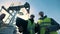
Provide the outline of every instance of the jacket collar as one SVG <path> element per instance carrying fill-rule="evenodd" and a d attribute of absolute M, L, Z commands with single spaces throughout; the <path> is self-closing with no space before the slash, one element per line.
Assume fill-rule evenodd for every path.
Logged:
<path fill-rule="evenodd" d="M 46 16 L 40 18 L 38 19 L 42 19 L 42 20 L 48 17 Z"/>

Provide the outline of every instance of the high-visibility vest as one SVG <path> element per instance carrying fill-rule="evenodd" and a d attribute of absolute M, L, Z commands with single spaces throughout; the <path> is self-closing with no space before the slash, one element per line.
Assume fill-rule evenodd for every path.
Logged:
<path fill-rule="evenodd" d="M 51 25 L 51 19 L 49 18 L 44 18 L 46 19 L 42 19 L 38 20 L 38 24 L 42 27 L 49 26 Z"/>
<path fill-rule="evenodd" d="M 35 23 L 32 24 L 30 20 L 28 20 L 28 24 L 27 27 L 29 34 L 35 34 Z"/>
<path fill-rule="evenodd" d="M 51 19 L 49 18 L 44 18 L 46 19 L 42 19 L 38 20 L 38 23 L 40 26 L 41 27 L 39 31 L 40 33 L 41 34 L 45 34 L 46 30 L 45 26 L 46 27 L 51 25 Z"/>
<path fill-rule="evenodd" d="M 51 19 L 50 18 L 40 19 L 40 20 L 38 20 L 38 23 L 40 25 L 41 28 L 40 28 L 39 32 L 40 32 L 40 34 L 45 34 L 46 31 L 46 28 L 45 27 L 48 27 L 51 26 Z M 51 32 L 49 32 L 49 34 L 59 34 L 56 31 L 51 31 Z M 48 33 L 48 32 L 47 33 Z"/>

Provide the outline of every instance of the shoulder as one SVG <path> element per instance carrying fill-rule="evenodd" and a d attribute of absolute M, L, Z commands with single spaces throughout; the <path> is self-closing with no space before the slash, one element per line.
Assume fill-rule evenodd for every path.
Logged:
<path fill-rule="evenodd" d="M 51 21 L 55 21 L 52 17 L 51 19 L 50 17 Z"/>

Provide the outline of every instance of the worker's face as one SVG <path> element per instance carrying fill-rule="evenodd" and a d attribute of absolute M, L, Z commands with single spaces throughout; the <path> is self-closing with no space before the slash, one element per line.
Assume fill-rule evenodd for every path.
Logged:
<path fill-rule="evenodd" d="M 34 19 L 34 16 L 30 16 L 31 19 Z"/>
<path fill-rule="evenodd" d="M 44 13 L 40 13 L 39 16 L 42 17 L 44 16 Z"/>

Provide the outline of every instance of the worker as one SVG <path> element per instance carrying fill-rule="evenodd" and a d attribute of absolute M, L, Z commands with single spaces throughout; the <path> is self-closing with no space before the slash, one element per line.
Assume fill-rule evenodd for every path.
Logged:
<path fill-rule="evenodd" d="M 53 19 L 46 16 L 46 14 L 44 17 L 44 13 L 45 12 L 41 11 L 40 10 L 39 15 L 41 18 L 38 19 L 37 24 L 39 24 L 39 29 L 38 34 L 58 34 L 57 31 L 59 28 L 58 26 L 60 25 Z"/>
<path fill-rule="evenodd" d="M 35 34 L 35 28 L 34 17 L 36 16 L 32 15 L 31 15 L 29 20 L 28 20 L 27 31 L 28 29 L 28 34 Z"/>

